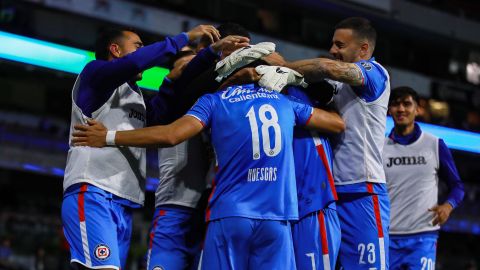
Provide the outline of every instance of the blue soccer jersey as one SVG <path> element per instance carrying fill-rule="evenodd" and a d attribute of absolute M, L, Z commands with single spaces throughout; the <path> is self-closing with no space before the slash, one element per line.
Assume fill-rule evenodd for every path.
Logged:
<path fill-rule="evenodd" d="M 298 197 L 299 211 L 299 217 L 301 218 L 313 212 L 323 209 L 329 204 L 337 199 L 331 167 L 333 155 L 328 138 L 320 135 L 316 132 L 307 130 L 301 127 L 295 127 L 294 132 L 293 148 L 294 153 L 296 180 Z M 288 90 L 288 95 L 293 97 L 306 104 L 312 105 L 312 102 L 305 92 L 295 87 L 290 87 Z"/>
<path fill-rule="evenodd" d="M 205 127 L 211 127 L 212 141 L 218 159 L 218 170 L 215 177 L 214 186 L 207 211 L 207 220 L 213 220 L 228 217 L 243 217 L 256 219 L 289 220 L 298 218 L 297 196 L 292 145 L 294 124 L 305 125 L 312 116 L 313 107 L 293 101 L 287 97 L 277 93 L 268 91 L 254 84 L 230 87 L 223 91 L 202 96 L 187 114 L 200 120 Z"/>

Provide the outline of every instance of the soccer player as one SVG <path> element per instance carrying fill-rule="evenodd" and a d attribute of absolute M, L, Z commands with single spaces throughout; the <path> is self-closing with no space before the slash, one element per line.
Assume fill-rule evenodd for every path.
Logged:
<path fill-rule="evenodd" d="M 200 134 L 175 146 L 158 149 L 160 182 L 155 193 L 155 211 L 149 237 L 147 261 L 147 269 L 159 269 L 180 270 L 185 269 L 194 264 L 196 255 L 200 253 L 204 233 L 203 228 L 203 209 L 197 209 L 199 200 L 207 185 L 206 176 L 209 165 L 208 152 L 205 146 L 203 135 Z M 193 51 L 187 51 L 178 54 L 171 70 L 167 76 L 159 92 L 160 98 L 156 96 L 151 104 L 155 108 L 147 119 L 148 125 L 169 124 L 178 118 L 179 113 L 183 113 L 178 98 L 187 90 L 183 86 L 204 71 L 215 64 L 220 55 L 232 50 L 243 47 L 248 45 L 249 39 L 245 37 L 235 36 L 228 36 L 206 47 L 195 55 Z M 195 102 L 190 98 L 190 107 Z M 188 100 L 184 99 L 181 103 L 185 104 Z"/>
<path fill-rule="evenodd" d="M 175 145 L 197 134 L 207 127 L 211 129 L 212 142 L 217 156 L 219 168 L 215 176 L 214 189 L 210 198 L 206 217 L 209 224 L 201 264 L 202 269 L 294 269 L 295 265 L 289 220 L 298 219 L 297 195 L 296 193 L 292 147 L 293 128 L 295 124 L 302 125 L 322 131 L 337 132 L 343 128 L 343 122 L 337 120 L 329 113 L 291 100 L 280 94 L 268 91 L 254 84 L 229 87 L 223 91 L 202 96 L 186 115 L 169 125 L 126 131 L 109 131 L 97 122 L 90 121 L 90 126 L 77 125 L 74 142 L 78 145 L 86 145 L 102 147 L 108 144 L 137 146 L 156 145 Z"/>
<path fill-rule="evenodd" d="M 130 147 L 119 148 L 115 147 L 100 149 L 88 147 L 77 147 L 71 144 L 68 155 L 63 186 L 65 191 L 62 206 L 62 218 L 65 236 L 70 245 L 71 262 L 80 268 L 95 269 L 117 269 L 124 268 L 128 251 L 132 227 L 132 209 L 142 206 L 144 200 L 145 160 L 145 149 Z M 144 47 L 140 37 L 132 31 L 109 31 L 97 40 L 95 55 L 97 59 L 87 64 L 77 78 L 72 91 L 72 111 L 71 120 L 72 132 L 74 124 L 87 123 L 88 118 L 97 119 L 109 127 L 120 130 L 145 127 L 145 103 L 141 92 L 135 82 L 140 79 L 144 70 L 163 63 L 176 53 L 190 41 L 205 35 L 214 40 L 218 40 L 218 31 L 212 26 L 200 25 L 187 32 Z"/>
<path fill-rule="evenodd" d="M 392 90 L 389 106 L 389 114 L 393 117 L 394 127 L 385 141 L 383 152 L 383 159 L 391 205 L 390 246 L 390 267 L 394 270 L 408 269 L 412 270 L 417 269 L 434 270 L 439 226 L 447 221 L 453 209 L 461 203 L 464 195 L 464 187 L 460 179 L 451 154 L 443 140 L 421 130 L 420 126 L 415 122 L 419 98 L 417 93 L 410 87 L 399 87 Z M 438 205 L 438 180 L 446 182 L 449 189 L 449 193 L 445 202 Z"/>
<path fill-rule="evenodd" d="M 387 108 L 390 91 L 390 80 L 387 71 L 372 57 L 376 41 L 376 31 L 366 18 L 351 17 L 336 24 L 330 52 L 336 60 L 322 58 L 310 59 L 287 63 L 286 66 L 298 71 L 304 75 L 307 82 L 314 82 L 326 78 L 331 79 L 338 92 L 334 97 L 334 105 L 345 122 L 346 130 L 333 138 L 332 144 L 334 154 L 333 173 L 338 197 L 337 210 L 340 221 L 342 235 L 339 256 L 341 264 L 346 270 L 355 269 L 388 269 L 388 249 L 389 203 L 382 161 L 382 153 L 385 130 Z"/>
<path fill-rule="evenodd" d="M 297 126 L 294 131 L 294 138 L 293 143 L 299 214 L 299 220 L 292 223 L 292 235 L 294 244 L 296 269 L 309 269 L 334 270 L 340 246 L 341 231 L 335 203 L 337 196 L 335 189 L 331 166 L 333 158 L 329 140 L 326 135 L 305 129 Z M 325 104 L 318 104 L 318 100 L 314 99 L 312 91 L 319 91 L 317 86 L 331 87 L 328 83 L 309 86 L 306 90 L 295 87 L 288 87 L 285 92 L 306 104 L 317 107 Z M 338 121 L 343 121 L 338 115 Z"/>

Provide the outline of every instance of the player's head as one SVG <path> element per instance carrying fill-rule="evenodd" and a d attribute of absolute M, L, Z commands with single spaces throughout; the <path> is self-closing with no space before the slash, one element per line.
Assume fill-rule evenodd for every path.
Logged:
<path fill-rule="evenodd" d="M 95 56 L 97 60 L 104 60 L 109 61 L 118 58 L 122 57 L 137 50 L 138 48 L 143 47 L 143 43 L 139 36 L 134 32 L 130 30 L 110 29 L 103 32 L 99 37 L 96 42 L 95 49 Z M 139 73 L 135 79 L 140 81 L 141 77 L 141 73 Z"/>
<path fill-rule="evenodd" d="M 342 21 L 335 26 L 335 31 L 332 40 L 332 45 L 329 52 L 338 60 L 352 63 L 357 61 L 370 59 L 373 54 L 376 42 L 376 31 L 372 26 L 369 20 L 359 17 L 351 17 Z"/>
<path fill-rule="evenodd" d="M 389 103 L 389 113 L 392 117 L 394 121 L 395 127 L 404 127 L 409 126 L 413 124 L 418 113 L 418 105 L 419 97 L 416 91 L 411 88 L 406 86 L 404 86 L 395 88 L 391 91 Z"/>
<path fill-rule="evenodd" d="M 238 24 L 230 22 L 228 22 L 218 26 L 217 29 L 220 32 L 221 38 L 228 37 L 226 36 L 233 35 L 242 36 L 251 39 L 251 37 L 248 31 L 242 26 Z"/>
<path fill-rule="evenodd" d="M 229 22 L 221 24 L 217 28 L 217 29 L 220 33 L 221 38 L 224 38 L 230 35 L 235 35 L 245 37 L 251 39 L 251 37 L 248 31 L 242 26 L 236 23 Z M 197 51 L 198 51 L 210 45 L 211 41 L 206 37 L 202 37 L 202 38 L 197 46 Z"/>

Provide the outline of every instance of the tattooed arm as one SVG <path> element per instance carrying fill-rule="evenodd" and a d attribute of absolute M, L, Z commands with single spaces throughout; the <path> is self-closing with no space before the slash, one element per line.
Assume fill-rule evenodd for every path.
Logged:
<path fill-rule="evenodd" d="M 287 63 L 286 66 L 303 74 L 307 82 L 315 82 L 326 78 L 346 83 L 352 86 L 359 86 L 363 84 L 364 79 L 360 69 L 355 63 L 349 63 L 323 58 L 315 58 L 311 59 L 303 60 Z"/>

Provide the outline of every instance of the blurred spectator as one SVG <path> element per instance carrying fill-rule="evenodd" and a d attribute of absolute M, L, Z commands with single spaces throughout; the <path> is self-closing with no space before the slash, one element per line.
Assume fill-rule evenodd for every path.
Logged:
<path fill-rule="evenodd" d="M 35 270 L 44 270 L 46 269 L 45 256 L 45 251 L 43 247 L 39 247 L 36 252 L 35 257 Z"/>
<path fill-rule="evenodd" d="M 3 269 L 3 267 L 8 268 L 8 267 L 11 263 L 12 251 L 11 247 L 11 243 L 10 239 L 6 238 L 4 240 L 3 238 L 0 248 L 0 269 Z"/>
<path fill-rule="evenodd" d="M 430 111 L 431 119 L 431 123 L 440 125 L 445 126 L 451 126 L 450 119 L 450 107 L 448 103 L 444 101 L 441 101 L 433 99 L 429 99 L 428 102 Z"/>
<path fill-rule="evenodd" d="M 418 113 L 417 118 L 416 120 L 420 122 L 429 123 L 431 122 L 431 116 L 430 109 L 428 101 L 428 99 L 424 98 L 421 97 L 419 100 Z"/>
<path fill-rule="evenodd" d="M 462 128 L 466 130 L 472 131 L 475 132 L 480 132 L 480 114 L 478 110 L 472 109 L 467 112 L 466 119 L 464 120 Z"/>

